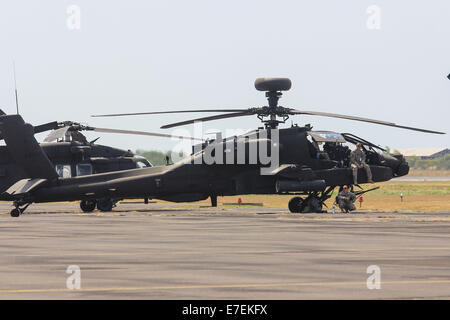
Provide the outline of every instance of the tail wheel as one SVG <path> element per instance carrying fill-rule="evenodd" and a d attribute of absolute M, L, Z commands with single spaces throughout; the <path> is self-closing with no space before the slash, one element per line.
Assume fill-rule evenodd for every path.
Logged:
<path fill-rule="evenodd" d="M 80 207 L 82 211 L 87 213 L 95 210 L 97 204 L 96 200 L 82 200 L 80 203 Z"/>
<path fill-rule="evenodd" d="M 12 211 L 11 209 L 10 215 L 13 217 L 19 217 L 28 207 L 31 203 L 32 202 L 28 203 L 27 202 L 24 206 L 24 203 L 20 203 L 19 201 L 15 201 L 14 204 L 15 207 Z M 22 208 L 19 206 L 22 205 Z"/>
<path fill-rule="evenodd" d="M 11 209 L 10 215 L 13 217 L 19 217 L 21 213 L 21 212 L 20 208 L 16 208 L 12 210 Z"/>
<path fill-rule="evenodd" d="M 105 212 L 113 211 L 112 210 L 113 206 L 114 205 L 112 200 L 110 199 L 102 199 L 97 201 L 97 207 L 100 211 Z"/>
<path fill-rule="evenodd" d="M 291 199 L 288 204 L 288 209 L 289 207 L 290 212 L 294 213 L 298 213 L 302 212 L 304 200 L 300 197 L 295 197 Z"/>

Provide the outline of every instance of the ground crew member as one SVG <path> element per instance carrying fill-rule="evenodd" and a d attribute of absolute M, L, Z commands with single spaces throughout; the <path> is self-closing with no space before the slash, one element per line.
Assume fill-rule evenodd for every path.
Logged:
<path fill-rule="evenodd" d="M 364 168 L 366 172 L 367 178 L 369 183 L 374 183 L 372 179 L 372 174 L 369 165 L 366 164 L 366 156 L 363 150 L 362 149 L 361 143 L 357 143 L 356 145 L 356 149 L 350 153 L 350 164 L 352 168 L 354 184 L 356 185 L 357 183 L 357 179 L 358 169 L 360 168 Z"/>
<path fill-rule="evenodd" d="M 337 201 L 338 205 L 342 212 L 346 212 L 347 213 L 356 209 L 353 203 L 355 202 L 356 198 L 355 194 L 349 191 L 348 185 L 344 185 L 341 192 L 340 191 L 337 197 Z"/>

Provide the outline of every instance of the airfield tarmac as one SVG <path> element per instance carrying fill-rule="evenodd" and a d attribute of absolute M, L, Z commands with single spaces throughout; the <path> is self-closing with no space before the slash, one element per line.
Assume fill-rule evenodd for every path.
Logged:
<path fill-rule="evenodd" d="M 413 212 L 363 212 L 352 214 L 290 214 L 286 208 L 274 209 L 259 207 L 237 208 L 221 206 L 214 208 L 161 203 L 149 204 L 121 204 L 110 213 L 81 214 L 77 204 L 34 204 L 19 218 L 9 217 L 10 204 L 1 203 L 0 209 L 0 250 L 0 299 L 300 299 L 450 299 L 450 211 L 435 213 Z M 75 264 L 81 268 L 81 290 L 66 289 L 67 267 Z M 367 268 L 372 265 L 379 266 L 381 273 L 381 288 L 369 290 L 366 283 L 368 277 Z"/>

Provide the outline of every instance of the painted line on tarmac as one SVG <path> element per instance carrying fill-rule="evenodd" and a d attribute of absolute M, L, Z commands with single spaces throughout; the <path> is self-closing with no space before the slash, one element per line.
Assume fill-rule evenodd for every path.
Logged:
<path fill-rule="evenodd" d="M 100 287 L 96 288 L 83 288 L 74 290 L 62 288 L 58 289 L 5 289 L 0 290 L 0 293 L 40 293 L 63 292 L 95 292 L 118 291 L 141 291 L 183 289 L 222 289 L 245 288 L 259 288 L 282 287 L 305 287 L 312 286 L 316 287 L 333 286 L 364 286 L 368 283 L 361 281 L 347 282 L 302 282 L 280 283 L 261 283 L 239 284 L 228 284 L 206 285 L 191 285 L 169 286 L 154 286 L 132 287 L 110 287 L 104 288 Z M 432 284 L 450 284 L 450 279 L 446 280 L 409 280 L 387 281 L 382 281 L 381 285 L 399 285 Z"/>
<path fill-rule="evenodd" d="M 406 248 L 373 248 L 357 249 L 353 248 L 337 249 L 332 248 L 326 249 L 310 249 L 288 250 L 241 250 L 219 251 L 214 251 L 213 254 L 255 254 L 278 253 L 328 253 L 331 251 L 338 253 L 345 252 L 362 252 L 385 251 L 415 251 L 419 250 L 432 251 L 445 251 L 450 250 L 450 247 L 408 247 Z M 3 256 L 18 257 L 51 257 L 84 256 L 129 256 L 152 255 L 198 255 L 205 254 L 210 255 L 211 251 L 147 251 L 143 252 L 129 252 L 107 253 L 69 253 L 31 254 L 9 254 Z"/>
<path fill-rule="evenodd" d="M 52 257 L 75 256 L 123 256 L 146 255 L 156 255 L 169 254 L 167 255 L 176 254 L 186 255 L 197 254 L 206 254 L 210 255 L 212 252 L 202 251 L 148 251 L 144 252 L 139 252 L 133 253 L 131 252 L 110 253 L 84 253 L 62 254 L 12 254 L 8 256 L 17 257 Z M 253 254 L 276 253 L 301 253 L 308 252 L 308 250 L 255 250 L 242 250 L 240 251 L 214 251 L 214 254 Z"/>

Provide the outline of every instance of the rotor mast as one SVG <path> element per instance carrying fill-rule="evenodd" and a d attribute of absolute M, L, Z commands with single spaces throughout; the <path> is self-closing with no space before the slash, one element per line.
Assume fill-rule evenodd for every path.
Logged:
<path fill-rule="evenodd" d="M 265 122 L 266 129 L 270 128 L 271 129 L 275 129 L 277 128 L 279 123 L 283 122 L 285 121 L 281 121 L 277 120 L 277 115 L 278 101 L 281 96 L 282 96 L 282 92 L 278 91 L 269 91 L 265 93 L 268 100 L 269 106 L 269 113 L 270 119 L 268 120 L 263 120 L 264 124 Z"/>

